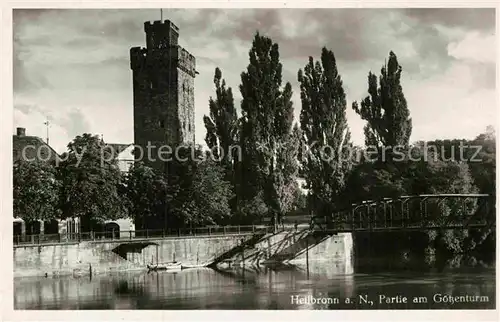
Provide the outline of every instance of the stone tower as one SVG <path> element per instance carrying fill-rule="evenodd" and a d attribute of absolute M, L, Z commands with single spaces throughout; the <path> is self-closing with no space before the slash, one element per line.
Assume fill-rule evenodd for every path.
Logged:
<path fill-rule="evenodd" d="M 146 48 L 134 47 L 130 49 L 131 68 L 133 72 L 134 137 L 134 143 L 144 151 L 143 162 L 147 165 L 162 171 L 166 171 L 166 164 L 158 158 L 158 147 L 166 145 L 170 146 L 173 152 L 176 146 L 186 143 L 194 143 L 195 139 L 194 116 L 194 79 L 196 74 L 195 65 L 195 57 L 186 50 L 178 45 L 179 28 L 169 20 L 161 21 L 145 22 L 144 27 L 146 35 Z M 147 144 L 157 147 L 151 149 L 153 161 L 148 159 Z M 134 158 L 140 158 L 137 149 Z M 169 151 L 164 148 L 164 152 Z"/>

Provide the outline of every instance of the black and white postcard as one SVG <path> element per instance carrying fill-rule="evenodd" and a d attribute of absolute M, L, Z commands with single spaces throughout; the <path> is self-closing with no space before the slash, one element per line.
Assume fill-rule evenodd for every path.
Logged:
<path fill-rule="evenodd" d="M 237 310 L 232 320 L 262 319 L 256 313 L 271 310 L 295 318 L 310 319 L 313 310 L 324 320 L 371 319 L 381 314 L 391 320 L 464 318 L 468 320 L 498 318 L 496 288 L 496 134 L 498 127 L 496 79 L 497 45 L 495 3 L 468 7 L 445 3 L 438 7 L 350 3 L 337 7 L 334 3 L 310 5 L 298 3 L 241 4 L 235 1 L 220 3 L 136 3 L 74 3 L 37 6 L 12 3 L 3 9 L 4 39 L 2 106 L 2 208 L 6 306 L 12 304 L 7 320 L 71 318 L 76 310 L 83 319 L 182 319 L 179 310 L 206 311 L 196 319 L 223 319 L 216 310 Z"/>

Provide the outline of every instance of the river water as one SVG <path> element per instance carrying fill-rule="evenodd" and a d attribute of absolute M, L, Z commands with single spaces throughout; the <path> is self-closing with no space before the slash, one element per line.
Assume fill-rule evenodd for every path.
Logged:
<path fill-rule="evenodd" d="M 14 280 L 14 309 L 61 309 L 65 310 L 86 309 L 290 309 L 495 309 L 495 269 L 482 267 L 440 270 L 377 270 L 359 267 L 351 268 L 341 263 L 312 263 L 308 265 L 301 264 L 275 267 L 251 267 L 217 270 L 206 268 L 185 270 L 178 272 L 131 272 L 90 277 L 38 278 L 20 278 Z"/>

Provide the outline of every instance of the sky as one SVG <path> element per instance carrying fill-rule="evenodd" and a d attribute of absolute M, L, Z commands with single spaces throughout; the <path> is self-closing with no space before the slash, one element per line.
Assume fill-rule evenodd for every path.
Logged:
<path fill-rule="evenodd" d="M 361 101 L 367 94 L 367 76 L 369 71 L 378 74 L 390 51 L 394 51 L 403 70 L 402 85 L 413 122 L 411 141 L 454 138 L 473 138 L 497 121 L 495 81 L 496 44 L 495 9 L 199 9 L 163 9 L 163 19 L 171 19 L 180 29 L 179 43 L 196 57 L 198 74 L 195 80 L 195 118 L 196 142 L 203 145 L 206 132 L 202 117 L 209 113 L 208 100 L 214 93 L 213 77 L 215 68 L 220 67 L 228 85 L 232 87 L 237 108 L 241 99 L 239 89 L 240 75 L 248 66 L 248 54 L 254 34 L 258 31 L 278 43 L 283 70 L 283 81 L 292 83 L 295 120 L 299 120 L 301 106 L 297 72 L 306 65 L 309 56 L 319 59 L 322 46 L 334 52 L 347 96 L 347 116 L 354 143 L 362 145 L 364 141 L 363 130 L 364 123 L 351 107 L 353 101 Z M 46 138 L 45 120 L 49 120 L 50 145 L 58 152 L 64 152 L 68 143 L 76 136 L 85 133 L 100 134 L 108 143 L 133 143 L 133 97 L 129 53 L 130 47 L 145 46 L 144 21 L 160 20 L 160 9 L 49 9 L 15 9 L 13 15 L 14 127 L 25 127 L 28 134 Z"/>

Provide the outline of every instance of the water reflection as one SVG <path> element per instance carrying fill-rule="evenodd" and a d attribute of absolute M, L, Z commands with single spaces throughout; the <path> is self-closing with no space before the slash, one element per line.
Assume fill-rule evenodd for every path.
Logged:
<path fill-rule="evenodd" d="M 332 263 L 310 262 L 308 266 L 300 263 L 270 267 L 242 267 L 224 270 L 202 269 L 195 269 L 172 273 L 166 272 L 145 273 L 141 272 L 94 276 L 93 278 L 57 278 L 15 279 L 14 305 L 16 309 L 224 309 L 367 309 L 490 308 L 495 308 L 495 269 L 476 268 L 474 271 L 441 273 L 437 272 L 371 272 L 358 269 L 356 273 L 348 273 L 350 269 L 341 263 Z M 435 293 L 455 295 L 477 295 L 490 297 L 488 303 L 448 303 L 390 304 L 377 302 L 380 295 L 394 297 L 398 295 L 413 296 L 423 296 L 431 300 Z M 310 299 L 330 298 L 330 303 L 315 302 Z M 373 305 L 359 302 L 360 296 L 373 301 Z M 291 301 L 292 297 L 303 299 L 300 303 Z M 346 298 L 352 299 L 352 303 L 345 303 Z M 332 303 L 333 299 L 338 299 L 337 303 Z"/>

